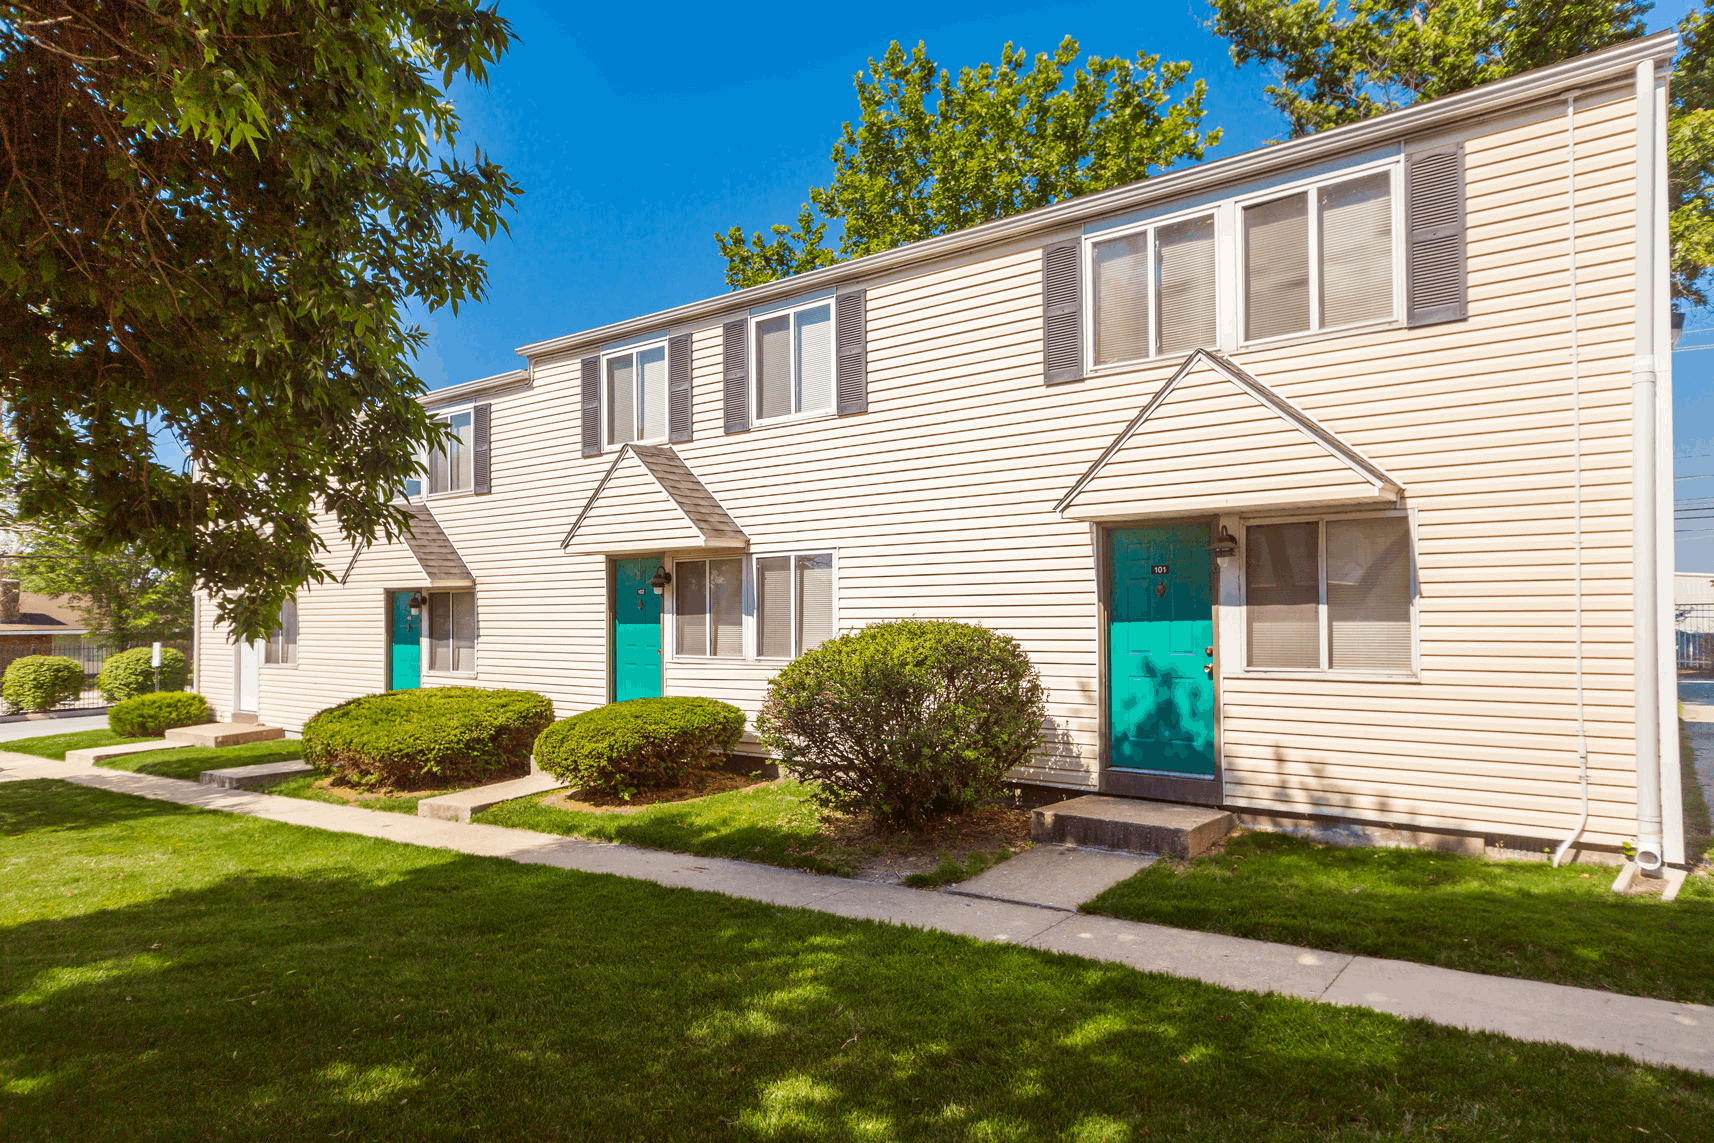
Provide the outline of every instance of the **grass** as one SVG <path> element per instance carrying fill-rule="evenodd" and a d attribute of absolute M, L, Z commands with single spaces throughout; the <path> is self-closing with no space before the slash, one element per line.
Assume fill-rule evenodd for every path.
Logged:
<path fill-rule="evenodd" d="M 1714 1120 L 1714 1078 L 1283 997 L 1234 992 L 1066 956 L 629 881 L 314 830 L 51 782 L 0 783 L 0 1118 L 8 1138 L 152 1139 L 1023 1140 L 1124 1143 L 1160 1140 L 1707 1140 Z"/>
<path fill-rule="evenodd" d="M 278 739 L 224 747 L 185 747 L 118 757 L 98 764 L 103 767 L 195 782 L 204 770 L 295 760 L 302 757 L 302 743 L 296 740 Z"/>
<path fill-rule="evenodd" d="M 961 882 L 975 876 L 1012 856 L 1011 850 L 1001 849 L 991 854 L 982 852 L 971 853 L 962 863 L 953 859 L 942 861 L 934 870 L 924 873 L 912 873 L 903 878 L 903 884 L 913 888 L 928 889 L 937 888 L 943 885 Z"/>
<path fill-rule="evenodd" d="M 367 809 L 416 815 L 420 800 L 448 791 L 440 790 L 422 791 L 406 794 L 378 794 L 370 795 L 348 794 L 315 786 L 326 776 L 322 774 L 305 774 L 274 781 L 258 787 L 258 792 L 341 805 L 352 805 Z"/>
<path fill-rule="evenodd" d="M 122 745 L 159 740 L 145 737 L 124 737 L 105 729 L 41 736 L 11 741 L 0 742 L 0 751 L 9 751 L 62 761 L 69 750 L 116 745 Z"/>
<path fill-rule="evenodd" d="M 1088 912 L 1323 949 L 1419 962 L 1485 974 L 1532 979 L 1667 999 L 1714 1004 L 1714 975 L 1708 959 L 1714 944 L 1714 880 L 1692 877 L 1675 904 L 1612 894 L 1612 867 L 1492 860 L 1409 849 L 1340 848 L 1258 831 L 1233 838 L 1223 853 L 1184 863 L 1161 861 L 1116 885 L 1082 907 Z"/>
<path fill-rule="evenodd" d="M 828 874 L 849 875 L 855 872 L 859 856 L 818 833 L 818 815 L 798 783 L 787 781 L 718 794 L 688 802 L 662 803 L 623 813 L 573 811 L 543 804 L 553 794 L 544 794 L 505 803 L 473 817 L 476 822 L 628 844 L 696 855 L 735 858 Z"/>
<path fill-rule="evenodd" d="M 1687 856 L 1691 862 L 1708 862 L 1714 859 L 1714 825 L 1704 791 L 1697 774 L 1694 750 L 1684 722 L 1680 720 L 1680 743 L 1681 785 L 1684 807 L 1684 827 Z"/>

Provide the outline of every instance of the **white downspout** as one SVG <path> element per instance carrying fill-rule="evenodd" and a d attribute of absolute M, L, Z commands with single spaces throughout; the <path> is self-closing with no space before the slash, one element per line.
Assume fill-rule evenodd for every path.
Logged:
<path fill-rule="evenodd" d="M 1573 91 L 1566 97 L 1567 137 L 1567 198 L 1570 311 L 1571 400 L 1573 460 L 1573 533 L 1575 706 L 1581 807 L 1579 820 L 1572 831 L 1555 850 L 1551 863 L 1556 869 L 1587 826 L 1589 815 L 1589 770 L 1586 728 L 1583 620 L 1583 577 L 1582 492 L 1583 488 L 1578 307 L 1578 290 L 1575 197 L 1576 191 L 1575 100 L 1577 92 Z"/>
<path fill-rule="evenodd" d="M 1653 59 L 1638 63 L 1635 73 L 1636 149 L 1635 353 L 1632 376 L 1633 488 L 1633 616 L 1637 791 L 1636 863 L 1645 873 L 1656 874 L 1665 863 L 1660 763 L 1659 646 L 1657 615 L 1657 397 L 1655 327 L 1656 107 Z"/>

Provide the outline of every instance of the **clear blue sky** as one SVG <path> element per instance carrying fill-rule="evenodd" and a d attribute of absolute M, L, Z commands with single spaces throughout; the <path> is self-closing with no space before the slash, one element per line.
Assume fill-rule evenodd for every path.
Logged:
<path fill-rule="evenodd" d="M 857 113 L 851 77 L 892 41 L 925 42 L 932 57 L 951 68 L 995 60 L 1007 40 L 1040 52 L 1070 33 L 1088 53 L 1130 56 L 1140 50 L 1190 62 L 1209 87 L 1207 125 L 1226 129 L 1215 156 L 1249 150 L 1283 133 L 1283 124 L 1262 96 L 1265 73 L 1232 66 L 1224 44 L 1205 31 L 1202 3 L 975 6 L 886 0 L 851 7 L 659 5 L 639 11 L 626 7 L 501 2 L 521 41 L 495 70 L 488 89 L 463 87 L 452 93 L 463 117 L 464 141 L 487 149 L 526 189 L 511 219 L 511 232 L 482 249 L 491 271 L 490 299 L 453 317 L 444 311 L 423 321 L 431 337 L 417 366 L 431 388 L 517 368 L 516 346 L 724 292 L 723 268 L 711 235 L 737 222 L 749 231 L 792 220 L 810 185 L 827 181 L 839 126 Z M 1677 481 L 1679 495 L 1714 497 L 1714 314 L 1696 313 L 1675 360 L 1675 443 L 1679 475 L 1712 478 Z M 1714 572 L 1714 522 L 1679 536 L 1679 568 Z M 1665 0 L 1649 17 L 1650 31 L 1676 24 L 1692 0 Z"/>

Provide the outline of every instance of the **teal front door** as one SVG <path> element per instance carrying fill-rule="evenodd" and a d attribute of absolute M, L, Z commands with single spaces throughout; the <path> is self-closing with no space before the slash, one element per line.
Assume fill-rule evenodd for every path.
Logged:
<path fill-rule="evenodd" d="M 388 690 L 414 689 L 420 687 L 421 645 L 421 614 L 411 612 L 409 604 L 413 592 L 394 592 L 389 594 L 389 651 Z"/>
<path fill-rule="evenodd" d="M 660 697 L 662 693 L 661 596 L 656 594 L 649 581 L 661 564 L 660 558 L 615 560 L 613 612 L 613 698 L 615 702 L 647 697 Z"/>
<path fill-rule="evenodd" d="M 1206 523 L 1113 530 L 1109 540 L 1109 681 L 1110 764 L 1113 768 L 1199 778 L 1214 778 L 1212 582 L 1209 527 Z"/>

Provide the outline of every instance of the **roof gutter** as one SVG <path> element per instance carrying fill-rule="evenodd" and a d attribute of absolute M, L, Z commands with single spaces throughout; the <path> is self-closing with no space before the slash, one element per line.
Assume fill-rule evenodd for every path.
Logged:
<path fill-rule="evenodd" d="M 1665 31 L 1545 68 L 1541 68 L 1342 127 L 1088 195 L 806 273 L 586 331 L 520 346 L 515 352 L 529 359 L 617 340 L 794 297 L 805 292 L 1022 239 L 1291 168 L 1398 139 L 1454 127 L 1515 105 L 1614 80 L 1672 59 L 1678 44 L 1676 31 Z"/>

